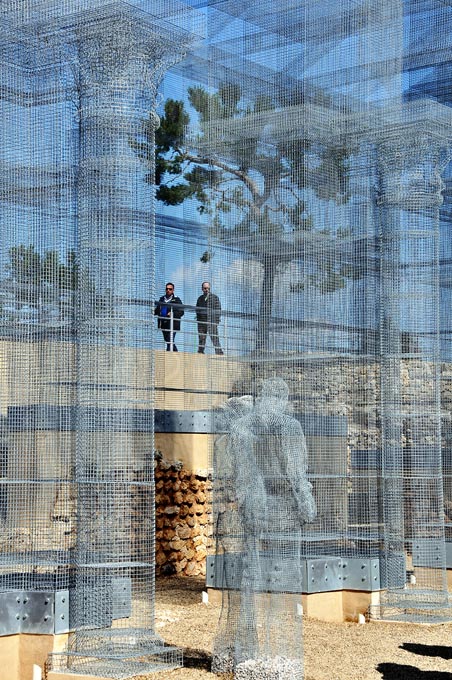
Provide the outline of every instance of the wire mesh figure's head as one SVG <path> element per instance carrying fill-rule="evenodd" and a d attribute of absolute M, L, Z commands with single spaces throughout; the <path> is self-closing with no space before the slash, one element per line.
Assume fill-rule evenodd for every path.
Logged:
<path fill-rule="evenodd" d="M 289 408 L 289 389 L 287 383 L 281 378 L 274 377 L 274 378 L 265 379 L 262 383 L 260 393 L 256 401 L 256 405 L 259 411 L 278 412 L 286 412 Z"/>
<path fill-rule="evenodd" d="M 225 430 L 229 430 L 229 425 L 234 421 L 249 412 L 253 406 L 253 397 L 250 395 L 241 395 L 243 396 L 229 398 L 222 406 L 220 414 L 222 424 Z"/>

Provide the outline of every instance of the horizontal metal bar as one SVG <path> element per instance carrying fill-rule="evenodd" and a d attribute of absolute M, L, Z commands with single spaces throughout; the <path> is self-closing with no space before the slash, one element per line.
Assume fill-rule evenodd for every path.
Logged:
<path fill-rule="evenodd" d="M 242 576 L 246 564 L 248 573 L 257 574 L 255 583 L 247 576 L 247 586 L 263 592 L 315 593 L 342 590 L 352 590 L 369 592 L 381 589 L 380 558 L 344 558 L 327 556 L 313 559 L 291 556 L 282 558 L 276 555 L 261 553 L 259 557 L 259 565 L 255 559 L 251 565 L 247 565 L 247 557 L 242 553 L 231 553 L 208 556 L 206 564 L 206 585 L 211 588 L 240 590 L 242 586 Z"/>
<path fill-rule="evenodd" d="M 61 406 L 49 404 L 34 404 L 25 406 L 9 406 L 7 414 L 7 425 L 9 432 L 42 431 L 80 431 L 95 432 L 99 431 L 152 433 L 153 429 L 156 433 L 185 433 L 214 434 L 224 431 L 221 410 L 164 410 L 107 408 L 71 406 Z M 347 417 L 338 415 L 324 415 L 312 412 L 294 414 L 301 424 L 306 436 L 344 437 L 347 433 Z"/>
<path fill-rule="evenodd" d="M 62 431 L 80 431 L 153 432 L 153 415 L 151 409 L 124 409 L 72 406 L 61 406 L 49 404 L 35 404 L 24 406 L 9 406 L 7 413 L 7 425 L 10 432 L 32 431 L 39 430 Z"/>
<path fill-rule="evenodd" d="M 75 587 L 63 590 L 27 591 L 10 591 L 0 592 L 0 636 L 23 633 L 38 634 L 57 634 L 67 632 L 74 629 L 74 622 L 71 613 L 71 604 L 74 600 Z M 95 628 L 99 627 L 110 626 L 113 620 L 128 618 L 131 614 L 131 601 L 132 597 L 130 577 L 113 577 L 107 582 L 103 582 L 101 586 L 94 578 L 91 583 L 85 583 L 83 590 L 86 606 L 86 623 Z"/>

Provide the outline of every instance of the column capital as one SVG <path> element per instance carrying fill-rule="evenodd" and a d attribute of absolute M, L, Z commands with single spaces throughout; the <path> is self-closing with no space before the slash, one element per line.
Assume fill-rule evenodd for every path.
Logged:
<path fill-rule="evenodd" d="M 114 88 L 118 90 L 148 90 L 151 96 L 155 96 L 162 77 L 167 70 L 183 58 L 190 47 L 192 40 L 189 34 L 177 41 L 160 32 L 157 27 L 147 24 L 140 24 L 137 20 L 126 15 L 118 15 L 99 22 L 94 26 L 84 25 L 77 31 L 76 52 L 76 64 L 79 69 L 79 80 L 82 88 Z"/>
<path fill-rule="evenodd" d="M 402 128 L 385 132 L 385 137 L 376 143 L 378 165 L 380 170 L 381 178 L 380 194 L 378 200 L 379 204 L 407 210 L 413 210 L 427 208 L 439 208 L 443 201 L 444 184 L 441 174 L 451 157 L 452 149 L 450 142 L 428 131 L 420 130 L 414 127 Z"/>

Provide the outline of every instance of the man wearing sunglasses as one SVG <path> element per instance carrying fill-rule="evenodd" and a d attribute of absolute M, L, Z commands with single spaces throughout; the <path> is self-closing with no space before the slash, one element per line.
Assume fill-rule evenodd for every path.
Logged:
<path fill-rule="evenodd" d="M 183 304 L 180 298 L 175 295 L 173 282 L 167 282 L 165 290 L 165 294 L 160 297 L 154 311 L 154 315 L 158 316 L 158 328 L 162 330 L 163 337 L 166 344 L 166 350 L 177 352 L 178 350 L 174 340 L 176 332 L 180 330 L 180 318 L 184 315 Z"/>

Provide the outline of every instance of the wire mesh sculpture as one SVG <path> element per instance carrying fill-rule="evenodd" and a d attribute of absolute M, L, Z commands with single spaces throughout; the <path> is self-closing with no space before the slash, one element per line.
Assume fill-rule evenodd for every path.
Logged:
<path fill-rule="evenodd" d="M 185 149 L 187 202 L 182 213 L 160 215 L 158 279 L 191 278 L 212 280 L 222 299 L 227 361 L 213 359 L 208 370 L 225 383 L 241 371 L 239 394 L 254 394 L 255 384 L 277 374 L 285 380 L 309 441 L 310 471 L 319 516 L 307 527 L 296 502 L 298 491 L 284 477 L 282 459 L 257 457 L 252 464 L 261 486 L 249 485 L 249 499 L 235 492 L 237 481 L 226 457 L 216 452 L 219 550 L 223 556 L 231 634 L 227 649 L 216 652 L 216 666 L 240 669 L 277 659 L 276 642 L 260 647 L 258 622 L 265 621 L 265 597 L 282 617 L 293 610 L 292 594 L 300 589 L 299 556 L 379 560 L 381 586 L 389 588 L 378 615 L 416 620 L 451 618 L 447 583 L 441 447 L 450 448 L 450 389 L 450 167 L 451 113 L 449 61 L 452 11 L 448 3 L 392 0 L 330 0 L 326 3 L 262 0 L 131 1 L 83 0 L 3 0 L 0 12 L 0 99 L 3 140 L 0 162 L 2 410 L 1 433 L 2 592 L 49 588 L 73 590 L 71 650 L 55 662 L 121 674 L 133 646 L 141 660 L 152 647 L 153 603 L 153 532 L 135 526 L 143 508 L 152 513 L 153 483 L 147 455 L 152 451 L 152 323 L 148 306 L 153 299 L 154 151 L 158 83 L 164 71 L 182 56 L 207 17 L 208 40 L 166 83 L 166 95 L 189 101 L 194 118 Z M 268 443 L 282 422 L 302 441 L 291 416 L 284 412 L 285 388 L 273 384 L 277 395 L 266 394 L 226 430 L 224 450 L 254 452 L 255 436 Z M 188 361 L 183 407 L 198 403 L 199 374 Z M 450 516 L 450 456 L 444 455 L 446 508 Z M 279 551 L 293 576 L 279 579 L 281 560 L 266 558 Z M 184 350 L 193 348 L 193 332 L 185 325 Z M 282 411 L 269 414 L 262 407 L 274 400 Z M 253 506 L 274 517 L 274 525 L 249 508 Z M 302 631 L 296 610 L 289 630 Z M 417 582 L 407 582 L 407 566 L 414 567 Z M 231 484 L 232 498 L 222 491 L 222 479 Z M 297 527 L 291 542 L 285 522 Z M 238 621 L 246 633 L 237 640 Z"/>
<path fill-rule="evenodd" d="M 435 2 L 427 7 L 421 2 L 346 3 L 265 3 L 251 7 L 232 0 L 215 6 L 218 32 L 212 50 L 212 63 L 222 63 L 221 77 L 213 66 L 210 75 L 216 86 L 209 117 L 201 117 L 196 143 L 217 168 L 236 166 L 249 182 L 234 204 L 235 181 L 221 185 L 221 173 L 216 172 L 214 186 L 223 188 L 222 204 L 235 207 L 219 215 L 211 231 L 212 250 L 220 242 L 228 254 L 242 252 L 231 266 L 231 281 L 242 281 L 242 291 L 224 285 L 235 308 L 247 309 L 247 330 L 233 338 L 252 374 L 248 383 L 277 374 L 286 379 L 313 438 L 317 426 L 323 441 L 311 449 L 311 474 L 319 508 L 319 518 L 305 530 L 304 554 L 308 557 L 332 556 L 378 561 L 381 587 L 387 589 L 380 608 L 371 610 L 377 616 L 416 620 L 448 620 L 451 602 L 446 587 L 446 552 L 441 468 L 441 438 L 439 336 L 442 274 L 448 258 L 440 265 L 440 215 L 444 169 L 450 159 L 450 108 L 435 88 L 437 73 L 430 82 L 426 63 L 443 40 L 451 44 L 444 25 L 450 25 L 451 10 Z M 233 30 L 243 20 L 243 48 L 231 57 L 224 26 Z M 423 83 L 416 83 L 416 60 L 424 63 Z M 442 249 L 449 250 L 446 226 L 448 212 L 445 208 Z M 424 28 L 434 16 L 436 29 L 434 41 Z M 412 582 L 407 581 L 407 568 L 413 564 L 417 575 Z M 342 444 L 333 432 L 346 434 Z M 403 20 L 407 10 L 413 22 Z"/>
<path fill-rule="evenodd" d="M 303 668 L 300 602 L 291 594 L 300 582 L 300 550 L 303 526 L 315 518 L 316 508 L 311 485 L 307 478 L 307 448 L 301 425 L 289 411 L 287 384 L 281 378 L 263 380 L 260 394 L 252 406 L 249 397 L 232 398 L 226 405 L 227 432 L 216 444 L 214 474 L 215 481 L 214 494 L 216 535 L 222 558 L 224 584 L 223 609 L 214 649 L 213 670 L 219 673 L 232 671 L 237 679 L 303 679 Z"/>
<path fill-rule="evenodd" d="M 51 667 L 118 678 L 181 665 L 181 651 L 165 645 L 154 629 L 154 562 L 153 397 L 152 317 L 154 249 L 153 195 L 144 179 L 147 171 L 130 144 L 146 119 L 152 136 L 159 120 L 155 110 L 158 86 L 165 71 L 182 57 L 203 28 L 199 13 L 178 2 L 121 2 L 70 0 L 63 2 L 32 0 L 22 3 L 5 1 L 1 8 L 1 108 L 6 142 L 1 152 L 4 169 L 1 184 L 5 220 L 2 224 L 2 267 L 9 258 L 17 303 L 28 303 L 29 317 L 26 323 L 15 311 L 3 317 L 2 349 L 7 368 L 5 397 L 7 454 L 6 487 L 6 522 L 11 541 L 2 543 L 2 590 L 65 592 L 70 604 L 62 632 L 70 631 L 68 649 L 52 656 Z"/>

